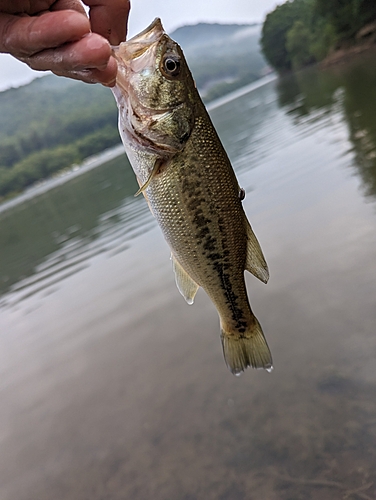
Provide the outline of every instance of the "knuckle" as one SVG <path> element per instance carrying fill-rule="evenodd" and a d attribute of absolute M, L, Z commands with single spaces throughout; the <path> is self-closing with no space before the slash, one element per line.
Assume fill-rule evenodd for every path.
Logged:
<path fill-rule="evenodd" d="M 17 57 L 22 55 L 18 48 L 19 42 L 19 35 L 14 28 L 15 20 L 10 17 L 6 22 L 3 27 L 2 38 L 3 46 L 5 51 Z"/>

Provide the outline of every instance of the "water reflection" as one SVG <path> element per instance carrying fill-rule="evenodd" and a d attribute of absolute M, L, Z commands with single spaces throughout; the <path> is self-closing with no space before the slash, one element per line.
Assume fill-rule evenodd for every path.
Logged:
<path fill-rule="evenodd" d="M 369 54 L 347 64 L 320 71 L 313 68 L 287 77 L 278 81 L 278 97 L 280 105 L 285 108 L 300 122 L 305 119 L 327 116 L 334 112 L 340 112 L 348 127 L 349 137 L 354 150 L 354 164 L 363 181 L 365 195 L 375 197 L 376 193 L 376 122 L 375 118 L 376 100 L 376 77 L 375 54 Z"/>
<path fill-rule="evenodd" d="M 114 500 L 132 499 L 283 500 L 376 499 L 376 343 L 375 339 L 376 219 L 374 200 L 374 127 L 370 109 L 375 98 L 373 69 L 365 68 L 360 82 L 349 67 L 318 74 L 314 69 L 297 75 L 295 80 L 269 84 L 211 112 L 247 195 L 243 203 L 268 260 L 272 277 L 266 287 L 247 274 L 250 297 L 270 344 L 275 362 L 274 374 L 248 370 L 240 379 L 229 374 L 222 359 L 217 313 L 205 294 L 199 291 L 194 306 L 188 307 L 176 289 L 167 247 L 142 198 L 132 198 L 137 188 L 132 172 L 122 162 L 109 164 L 1 216 L 0 274 L 9 278 L 2 286 L 2 304 L 15 307 L 0 307 L 0 496 L 2 500 L 110 498 Z M 356 95 L 356 87 L 366 93 L 367 97 Z M 359 186 L 367 186 L 366 200 Z"/>
<path fill-rule="evenodd" d="M 105 253 L 111 256 L 128 248 L 130 240 L 153 225 L 153 220 L 143 200 L 133 196 L 138 189 L 136 180 L 125 156 L 121 156 L 98 168 L 90 171 L 55 189 L 0 214 L 0 294 L 4 295 L 0 301 L 0 305 L 11 304 L 54 285 L 63 279 L 87 267 L 98 254 Z"/>

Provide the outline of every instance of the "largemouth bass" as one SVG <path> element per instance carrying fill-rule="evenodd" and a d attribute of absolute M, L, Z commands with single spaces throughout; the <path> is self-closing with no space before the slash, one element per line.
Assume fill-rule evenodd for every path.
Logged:
<path fill-rule="evenodd" d="M 113 90 L 119 110 L 119 128 L 121 137 L 131 164 L 151 211 L 157 220 L 170 247 L 177 287 L 188 303 L 192 304 L 199 286 L 205 290 L 219 312 L 223 350 L 226 363 L 234 374 L 239 374 L 248 366 L 270 370 L 272 366 L 272 358 L 260 325 L 249 305 L 243 272 L 247 270 L 266 283 L 269 277 L 268 268 L 261 249 L 244 212 L 241 201 L 244 192 L 240 188 L 229 160 L 200 97 L 181 49 L 164 31 L 160 20 L 156 19 L 149 27 L 131 39 L 113 48 L 118 64 L 117 82 Z"/>

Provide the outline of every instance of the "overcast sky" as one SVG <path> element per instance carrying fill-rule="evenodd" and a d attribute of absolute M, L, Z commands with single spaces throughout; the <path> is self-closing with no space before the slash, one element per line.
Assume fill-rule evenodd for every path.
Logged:
<path fill-rule="evenodd" d="M 171 32 L 176 28 L 185 24 L 194 24 L 198 22 L 243 23 L 262 22 L 266 14 L 275 8 L 278 3 L 283 3 L 284 0 L 188 0 L 183 2 L 176 0 L 133 0 L 129 24 L 129 35 L 132 36 L 146 27 L 156 17 L 160 17 L 167 32 Z M 18 86 L 29 82 L 36 76 L 41 76 L 41 72 L 34 72 L 22 63 L 4 54 L 0 54 L 0 91 L 10 87 Z"/>

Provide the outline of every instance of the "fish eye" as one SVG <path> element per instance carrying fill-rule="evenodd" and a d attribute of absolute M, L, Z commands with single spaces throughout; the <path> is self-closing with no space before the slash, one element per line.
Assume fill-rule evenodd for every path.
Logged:
<path fill-rule="evenodd" d="M 178 58 L 171 55 L 167 55 L 163 62 L 163 69 L 167 76 L 177 76 L 180 72 L 180 61 Z"/>

